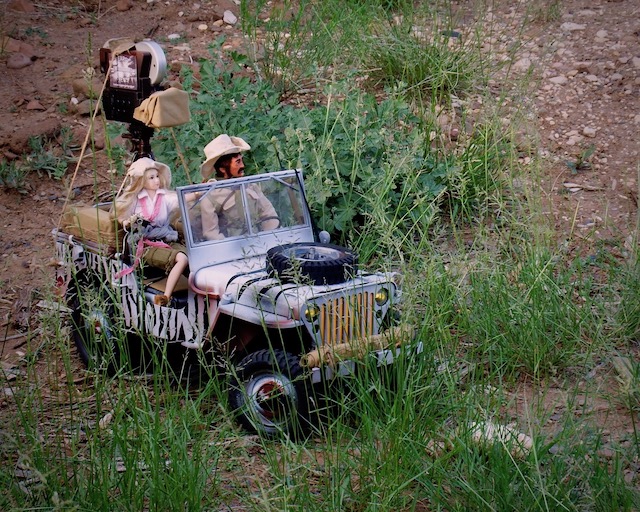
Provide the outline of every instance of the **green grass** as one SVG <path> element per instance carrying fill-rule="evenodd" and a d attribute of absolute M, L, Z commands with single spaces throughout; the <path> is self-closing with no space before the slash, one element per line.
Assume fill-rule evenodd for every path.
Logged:
<path fill-rule="evenodd" d="M 79 371 L 73 350 L 69 348 L 61 319 L 55 312 L 41 318 L 47 334 L 37 356 L 28 351 L 24 377 L 10 386 L 15 392 L 11 410 L 2 420 L 3 496 L 0 503 L 5 511 L 37 507 L 69 510 L 102 507 L 121 510 L 160 509 L 214 509 L 229 507 L 240 510 L 347 510 L 415 510 L 421 507 L 452 510 L 502 510 L 517 506 L 525 510 L 585 510 L 595 506 L 629 511 L 638 506 L 638 496 L 624 480 L 624 471 L 635 455 L 615 443 L 607 445 L 611 458 L 593 456 L 604 448 L 603 434 L 590 423 L 588 407 L 578 419 L 570 413 L 560 420 L 564 428 L 552 435 L 543 428 L 554 411 L 535 398 L 514 418 L 512 384 L 502 376 L 502 368 L 486 364 L 488 341 L 476 340 L 477 348 L 467 349 L 453 340 L 465 332 L 454 311 L 444 311 L 459 296 L 445 280 L 434 277 L 427 291 L 440 297 L 439 307 L 425 312 L 420 338 L 426 343 L 423 356 L 400 358 L 395 366 L 383 369 L 360 364 L 357 376 L 332 391 L 333 413 L 326 422 L 324 435 L 295 443 L 287 439 L 266 440 L 244 434 L 231 422 L 220 375 L 190 390 L 174 384 L 165 371 L 148 378 Z M 535 440 L 534 449 L 523 457 L 511 455 L 512 443 L 488 445 L 472 441 L 470 424 L 487 420 L 504 424 L 516 420 L 518 430 Z M 581 408 L 581 402 L 569 395 L 563 406 Z M 590 397 L 590 391 L 581 390 L 580 395 Z M 428 271 L 443 270 L 434 264 Z"/>
<path fill-rule="evenodd" d="M 156 158 L 172 165 L 176 185 L 197 181 L 203 146 L 221 131 L 243 137 L 253 146 L 246 159 L 250 172 L 301 166 L 314 219 L 337 242 L 355 246 L 363 266 L 403 272 L 402 318 L 415 324 L 424 349 L 420 356 L 406 356 L 387 369 L 359 362 L 357 376 L 330 389 L 322 434 L 297 442 L 248 436 L 234 424 L 225 397 L 226 372 L 210 369 L 208 378 L 196 385 L 180 383 L 181 365 L 169 367 L 166 349 L 151 357 L 160 370 L 150 377 L 81 369 L 69 340 L 68 317 L 55 311 L 41 314 L 38 333 L 29 333 L 16 380 L 2 366 L 4 398 L 0 405 L 0 510 L 319 510 L 334 511 L 513 510 L 636 510 L 640 505 L 637 480 L 633 474 L 640 453 L 635 416 L 639 407 L 638 365 L 634 359 L 640 334 L 639 256 L 615 240 L 595 247 L 587 256 L 569 259 L 540 229 L 537 197 L 516 184 L 522 176 L 515 135 L 502 123 L 507 93 L 496 100 L 482 90 L 492 70 L 469 41 L 444 41 L 441 31 L 457 28 L 446 3 L 413 9 L 406 1 L 292 2 L 243 2 L 241 18 L 250 46 L 218 67 L 223 41 L 215 41 L 197 76 L 185 69 L 182 82 L 191 95 L 192 123 L 170 130 L 158 130 L 152 141 Z M 515 456 L 513 439 L 492 443 L 474 441 L 473 424 L 488 422 L 513 427 L 533 440 L 533 449 Z M 53 178 L 63 175 L 41 140 L 32 159 Z M 628 379 L 618 387 L 611 360 L 618 356 L 630 358 Z M 602 421 L 603 402 L 630 426 L 623 432 Z M 486 112 L 474 118 L 467 111 L 468 95 L 482 93 Z M 18 186 L 18 167 L 2 162 L 0 172 L 6 186 Z M 460 134 L 454 141 L 439 118 L 442 112 L 459 122 Z M 121 175 L 123 151 L 107 141 L 107 153 Z M 417 37 L 411 27 L 421 23 L 429 37 Z M 558 3 L 549 2 L 551 19 L 557 17 Z M 491 27 L 474 26 L 478 38 Z M 124 344 L 125 336 L 115 325 L 116 339 Z M 512 81 L 509 92 L 524 97 Z"/>

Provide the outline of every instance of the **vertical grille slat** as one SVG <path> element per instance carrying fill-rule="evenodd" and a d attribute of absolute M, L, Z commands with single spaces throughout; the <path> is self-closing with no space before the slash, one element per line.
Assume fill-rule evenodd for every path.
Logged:
<path fill-rule="evenodd" d="M 374 293 L 363 292 L 353 296 L 345 297 L 338 297 L 329 301 L 321 306 L 319 322 L 319 329 L 321 338 L 326 345 L 334 345 L 345 343 L 350 339 L 366 337 L 374 334 L 375 315 L 374 298 Z"/>

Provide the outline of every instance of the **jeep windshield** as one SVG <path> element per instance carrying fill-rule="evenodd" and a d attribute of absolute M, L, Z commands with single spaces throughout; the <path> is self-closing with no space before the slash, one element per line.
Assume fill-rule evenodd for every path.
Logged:
<path fill-rule="evenodd" d="M 273 246 L 288 243 L 313 241 L 313 232 L 307 205 L 304 197 L 301 171 L 290 170 L 225 180 L 213 181 L 202 184 L 178 188 L 185 239 L 189 254 L 190 265 L 193 269 L 248 257 L 263 255 Z"/>

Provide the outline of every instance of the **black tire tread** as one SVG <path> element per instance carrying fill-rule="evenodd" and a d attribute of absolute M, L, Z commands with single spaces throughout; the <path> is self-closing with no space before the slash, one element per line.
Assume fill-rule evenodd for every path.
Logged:
<path fill-rule="evenodd" d="M 267 251 L 267 269 L 278 277 L 284 282 L 289 282 L 293 280 L 291 270 L 298 266 L 302 274 L 310 280 L 315 285 L 329 285 L 342 283 L 351 278 L 356 273 L 358 260 L 357 255 L 349 249 L 337 245 L 305 242 L 275 246 Z M 286 253 L 289 249 L 298 248 L 307 246 L 332 249 L 342 254 L 341 257 L 328 260 L 293 262 Z"/>
<path fill-rule="evenodd" d="M 237 367 L 237 374 L 231 380 L 228 394 L 229 404 L 239 424 L 247 431 L 271 436 L 275 436 L 278 432 L 256 426 L 255 422 L 243 412 L 246 397 L 243 383 L 250 378 L 253 373 L 264 369 L 280 372 L 291 381 L 296 391 L 298 402 L 297 416 L 298 420 L 296 424 L 282 426 L 284 433 L 294 435 L 302 433 L 308 428 L 308 403 L 305 373 L 305 369 L 301 367 L 299 357 L 279 349 L 264 349 L 252 353 L 243 358 Z"/>

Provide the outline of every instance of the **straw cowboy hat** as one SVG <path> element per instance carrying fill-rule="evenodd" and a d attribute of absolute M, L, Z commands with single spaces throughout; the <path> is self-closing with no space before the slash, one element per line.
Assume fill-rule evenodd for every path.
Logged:
<path fill-rule="evenodd" d="M 155 161 L 152 158 L 144 157 L 133 162 L 127 172 L 127 177 L 131 179 L 143 177 L 145 172 L 150 169 L 156 169 L 160 177 L 162 177 L 166 187 L 169 188 L 171 183 L 171 172 L 169 166 L 163 163 Z"/>
<path fill-rule="evenodd" d="M 234 154 L 250 150 L 251 148 L 249 144 L 245 142 L 242 138 L 230 136 L 226 134 L 222 134 L 211 141 L 204 149 L 206 160 L 201 166 L 201 173 L 204 180 L 209 179 L 213 172 L 215 164 L 220 157 L 227 155 Z"/>

